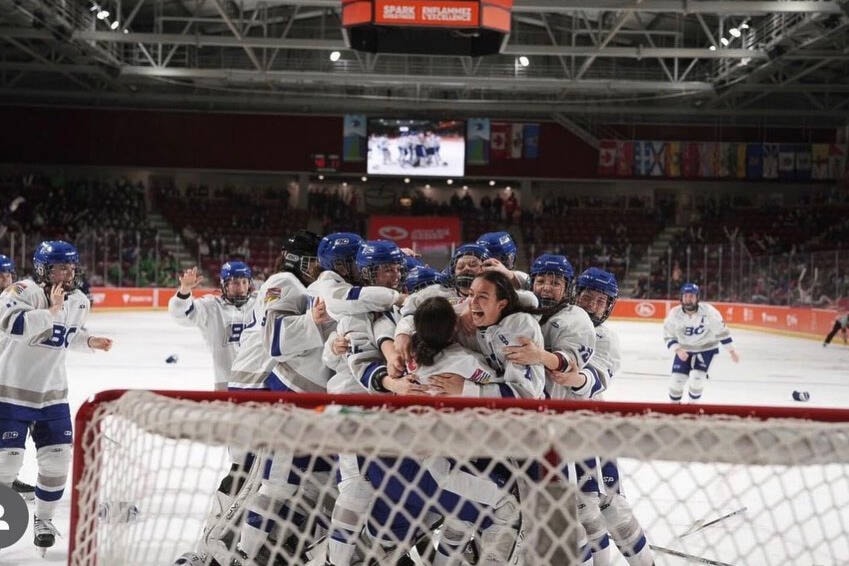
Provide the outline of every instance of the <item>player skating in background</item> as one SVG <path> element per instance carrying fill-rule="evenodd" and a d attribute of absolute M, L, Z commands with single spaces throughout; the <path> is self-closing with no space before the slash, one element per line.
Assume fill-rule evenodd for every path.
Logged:
<path fill-rule="evenodd" d="M 0 431 L 0 483 L 11 485 L 22 465 L 27 433 L 31 434 L 37 451 L 38 471 L 33 529 L 35 546 L 43 553 L 54 544 L 57 531 L 52 522 L 56 508 L 64 492 L 71 457 L 72 429 L 68 399 L 68 381 L 65 366 L 66 351 L 70 348 L 86 351 L 99 350 L 108 351 L 112 345 L 112 339 L 91 335 L 84 327 L 90 308 L 89 300 L 79 289 L 79 254 L 74 246 L 64 241 L 45 241 L 38 246 L 33 257 L 34 274 L 32 279 L 24 279 L 7 288 L 0 299 L 0 328 L 5 342 L 0 352 L 0 377 L 4 391 L 0 399 Z"/>
<path fill-rule="evenodd" d="M 672 402 L 681 402 L 685 386 L 689 383 L 689 397 L 692 403 L 701 398 L 709 370 L 714 357 L 718 352 L 719 343 L 726 348 L 735 364 L 739 361 L 739 356 L 734 346 L 732 338 L 723 318 L 716 308 L 706 303 L 699 303 L 699 285 L 687 282 L 680 288 L 680 305 L 671 309 L 664 321 L 664 339 L 669 350 L 675 353 L 672 369 L 672 377 L 669 389 L 669 397 Z"/>
<path fill-rule="evenodd" d="M 826 347 L 832 340 L 838 332 L 840 332 L 845 345 L 847 342 L 847 331 L 849 328 L 849 313 L 845 313 L 836 317 L 832 328 L 824 340 L 823 347 Z"/>
<path fill-rule="evenodd" d="M 185 326 L 197 326 L 212 354 L 214 370 L 214 390 L 226 390 L 230 377 L 230 373 L 239 345 L 240 337 L 245 328 L 256 324 L 253 314 L 253 303 L 255 299 L 251 278 L 252 274 L 251 270 L 244 262 L 232 260 L 223 264 L 220 271 L 221 296 L 208 295 L 196 300 L 192 296 L 192 291 L 204 281 L 196 266 L 186 270 L 179 277 L 179 286 L 175 295 L 169 299 L 168 308 L 170 316 L 179 324 Z"/>

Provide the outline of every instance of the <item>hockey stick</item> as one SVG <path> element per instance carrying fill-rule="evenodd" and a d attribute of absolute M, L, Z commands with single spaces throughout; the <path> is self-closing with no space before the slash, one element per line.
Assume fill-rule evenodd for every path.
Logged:
<path fill-rule="evenodd" d="M 708 527 L 718 523 L 736 515 L 741 514 L 747 511 L 747 507 L 745 506 L 733 511 L 712 520 L 706 522 L 700 521 L 695 522 L 687 531 L 677 537 L 680 539 L 700 531 Z"/>
<path fill-rule="evenodd" d="M 735 566 L 728 563 L 707 558 L 678 551 L 664 547 L 654 545 L 650 545 L 650 548 L 654 551 L 683 558 L 690 562 L 695 562 L 701 564 L 706 564 L 712 566 Z"/>

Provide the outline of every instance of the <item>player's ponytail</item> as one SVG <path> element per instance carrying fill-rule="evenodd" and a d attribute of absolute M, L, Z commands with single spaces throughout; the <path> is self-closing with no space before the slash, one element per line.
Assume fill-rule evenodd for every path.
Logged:
<path fill-rule="evenodd" d="M 417 309 L 414 315 L 415 332 L 412 337 L 413 356 L 417 364 L 426 366 L 433 365 L 435 357 L 452 342 L 457 321 L 457 316 L 451 304 L 446 298 L 437 296 L 426 299 Z"/>

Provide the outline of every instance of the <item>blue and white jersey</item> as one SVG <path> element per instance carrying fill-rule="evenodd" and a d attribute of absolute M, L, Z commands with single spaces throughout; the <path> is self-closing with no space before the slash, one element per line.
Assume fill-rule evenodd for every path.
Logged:
<path fill-rule="evenodd" d="M 395 327 L 398 316 L 396 310 L 343 316 L 336 327 L 337 334 L 348 339 L 348 351 L 343 356 L 345 363 L 338 362 L 332 365 L 336 370 L 336 374 L 328 381 L 327 393 L 356 393 L 375 392 L 371 387 L 371 378 L 377 372 L 386 370 L 386 362 L 380 350 L 380 344 L 386 339 L 393 339 Z"/>
<path fill-rule="evenodd" d="M 90 300 L 78 289 L 67 294 L 62 310 L 54 316 L 49 310 L 49 301 L 44 289 L 30 279 L 24 279 L 6 288 L 0 295 L 0 330 L 4 339 L 0 353 L 0 410 L 5 418 L 30 421 L 50 418 L 54 411 L 57 416 L 66 416 L 68 387 L 65 359 L 67 349 L 91 351 L 87 344 L 89 334 L 84 325 L 90 310 Z"/>
<path fill-rule="evenodd" d="M 325 392 L 332 372 L 322 361 L 322 352 L 326 341 L 331 333 L 337 326 L 334 320 L 319 325 L 315 323 L 311 309 L 313 301 L 300 281 L 291 273 L 284 272 L 273 275 L 267 282 L 270 288 L 278 288 L 280 293 L 266 294 L 264 302 L 264 343 L 266 354 L 275 361 L 271 373 L 288 388 L 296 392 Z"/>
<path fill-rule="evenodd" d="M 567 359 L 575 360 L 581 369 L 585 368 L 595 355 L 597 344 L 597 336 L 596 329 L 585 310 L 575 305 L 569 305 L 554 314 L 547 320 L 541 326 L 546 348 L 550 352 L 562 355 Z M 576 391 L 572 387 L 559 385 L 547 377 L 546 382 L 546 391 L 549 396 L 556 399 L 575 398 L 576 392 L 580 398 L 588 395 L 582 395 L 583 391 Z"/>
<path fill-rule="evenodd" d="M 506 359 L 504 351 L 505 346 L 520 346 L 519 337 L 527 338 L 541 348 L 545 347 L 542 332 L 534 315 L 519 312 L 506 316 L 499 323 L 477 331 L 474 335 L 458 334 L 461 344 L 482 354 L 487 364 L 495 373 L 494 383 L 479 386 L 481 397 L 513 397 L 537 399 L 542 398 L 545 384 L 545 367 L 541 364 L 525 365 L 512 363 Z"/>
<path fill-rule="evenodd" d="M 336 320 L 346 315 L 362 314 L 372 312 L 383 312 L 391 309 L 400 296 L 399 292 L 386 287 L 376 286 L 353 286 L 338 274 L 332 271 L 323 271 L 319 276 L 307 289 L 308 293 L 314 297 L 319 297 L 324 301 L 329 315 Z"/>
<path fill-rule="evenodd" d="M 429 377 L 435 375 L 443 373 L 453 373 L 464 377 L 464 387 L 461 396 L 466 397 L 478 397 L 482 394 L 479 385 L 485 385 L 496 382 L 497 377 L 492 369 L 488 365 L 482 355 L 466 348 L 458 343 L 452 343 L 435 356 L 432 365 L 414 364 L 408 364 L 408 370 L 416 376 L 418 382 L 424 385 L 429 384 Z"/>
<path fill-rule="evenodd" d="M 227 302 L 221 296 L 207 295 L 196 300 L 191 296 L 182 300 L 176 294 L 169 299 L 168 310 L 172 318 L 181 326 L 195 326 L 200 330 L 204 340 L 212 355 L 216 390 L 226 389 L 230 377 L 231 369 L 240 345 L 240 340 L 243 332 L 257 323 L 253 310 L 256 294 L 252 295 L 245 304 L 239 307 Z"/>
<path fill-rule="evenodd" d="M 270 301 L 283 300 L 288 294 L 288 286 L 292 280 L 303 289 L 299 280 L 292 275 L 284 272 L 280 272 L 272 275 L 264 282 L 257 292 L 251 308 L 252 312 L 251 319 L 257 323 L 246 326 L 242 333 L 238 350 L 231 367 L 228 386 L 237 389 L 265 389 L 265 381 L 275 363 L 264 342 L 266 329 L 266 306 Z M 280 299 L 275 299 L 276 289 L 280 289 Z M 270 296 L 268 290 L 275 289 Z"/>
<path fill-rule="evenodd" d="M 699 303 L 697 310 L 691 314 L 685 312 L 679 304 L 669 312 L 664 321 L 663 333 L 667 348 L 674 351 L 680 345 L 685 351 L 695 353 L 707 351 L 717 348 L 720 343 L 727 348 L 731 348 L 733 340 L 722 316 L 716 308 L 706 303 Z"/>
<path fill-rule="evenodd" d="M 593 356 L 580 372 L 586 379 L 586 383 L 580 387 L 564 387 L 547 380 L 546 390 L 552 398 L 563 399 L 602 399 L 602 395 L 608 388 L 614 376 L 621 366 L 621 354 L 619 338 L 617 333 L 605 323 L 594 328 L 596 342 Z"/>

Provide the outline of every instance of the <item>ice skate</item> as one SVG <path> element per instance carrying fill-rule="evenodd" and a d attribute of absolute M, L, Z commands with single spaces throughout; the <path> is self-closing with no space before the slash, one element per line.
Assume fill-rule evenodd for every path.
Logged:
<path fill-rule="evenodd" d="M 53 524 L 51 519 L 41 519 L 37 516 L 34 516 L 33 528 L 34 536 L 34 544 L 40 556 L 44 557 L 48 548 L 54 546 L 56 536 L 60 534 Z"/>
<path fill-rule="evenodd" d="M 20 480 L 16 478 L 12 484 L 12 489 L 20 495 L 24 499 L 27 501 L 33 501 L 35 498 L 35 487 Z"/>

